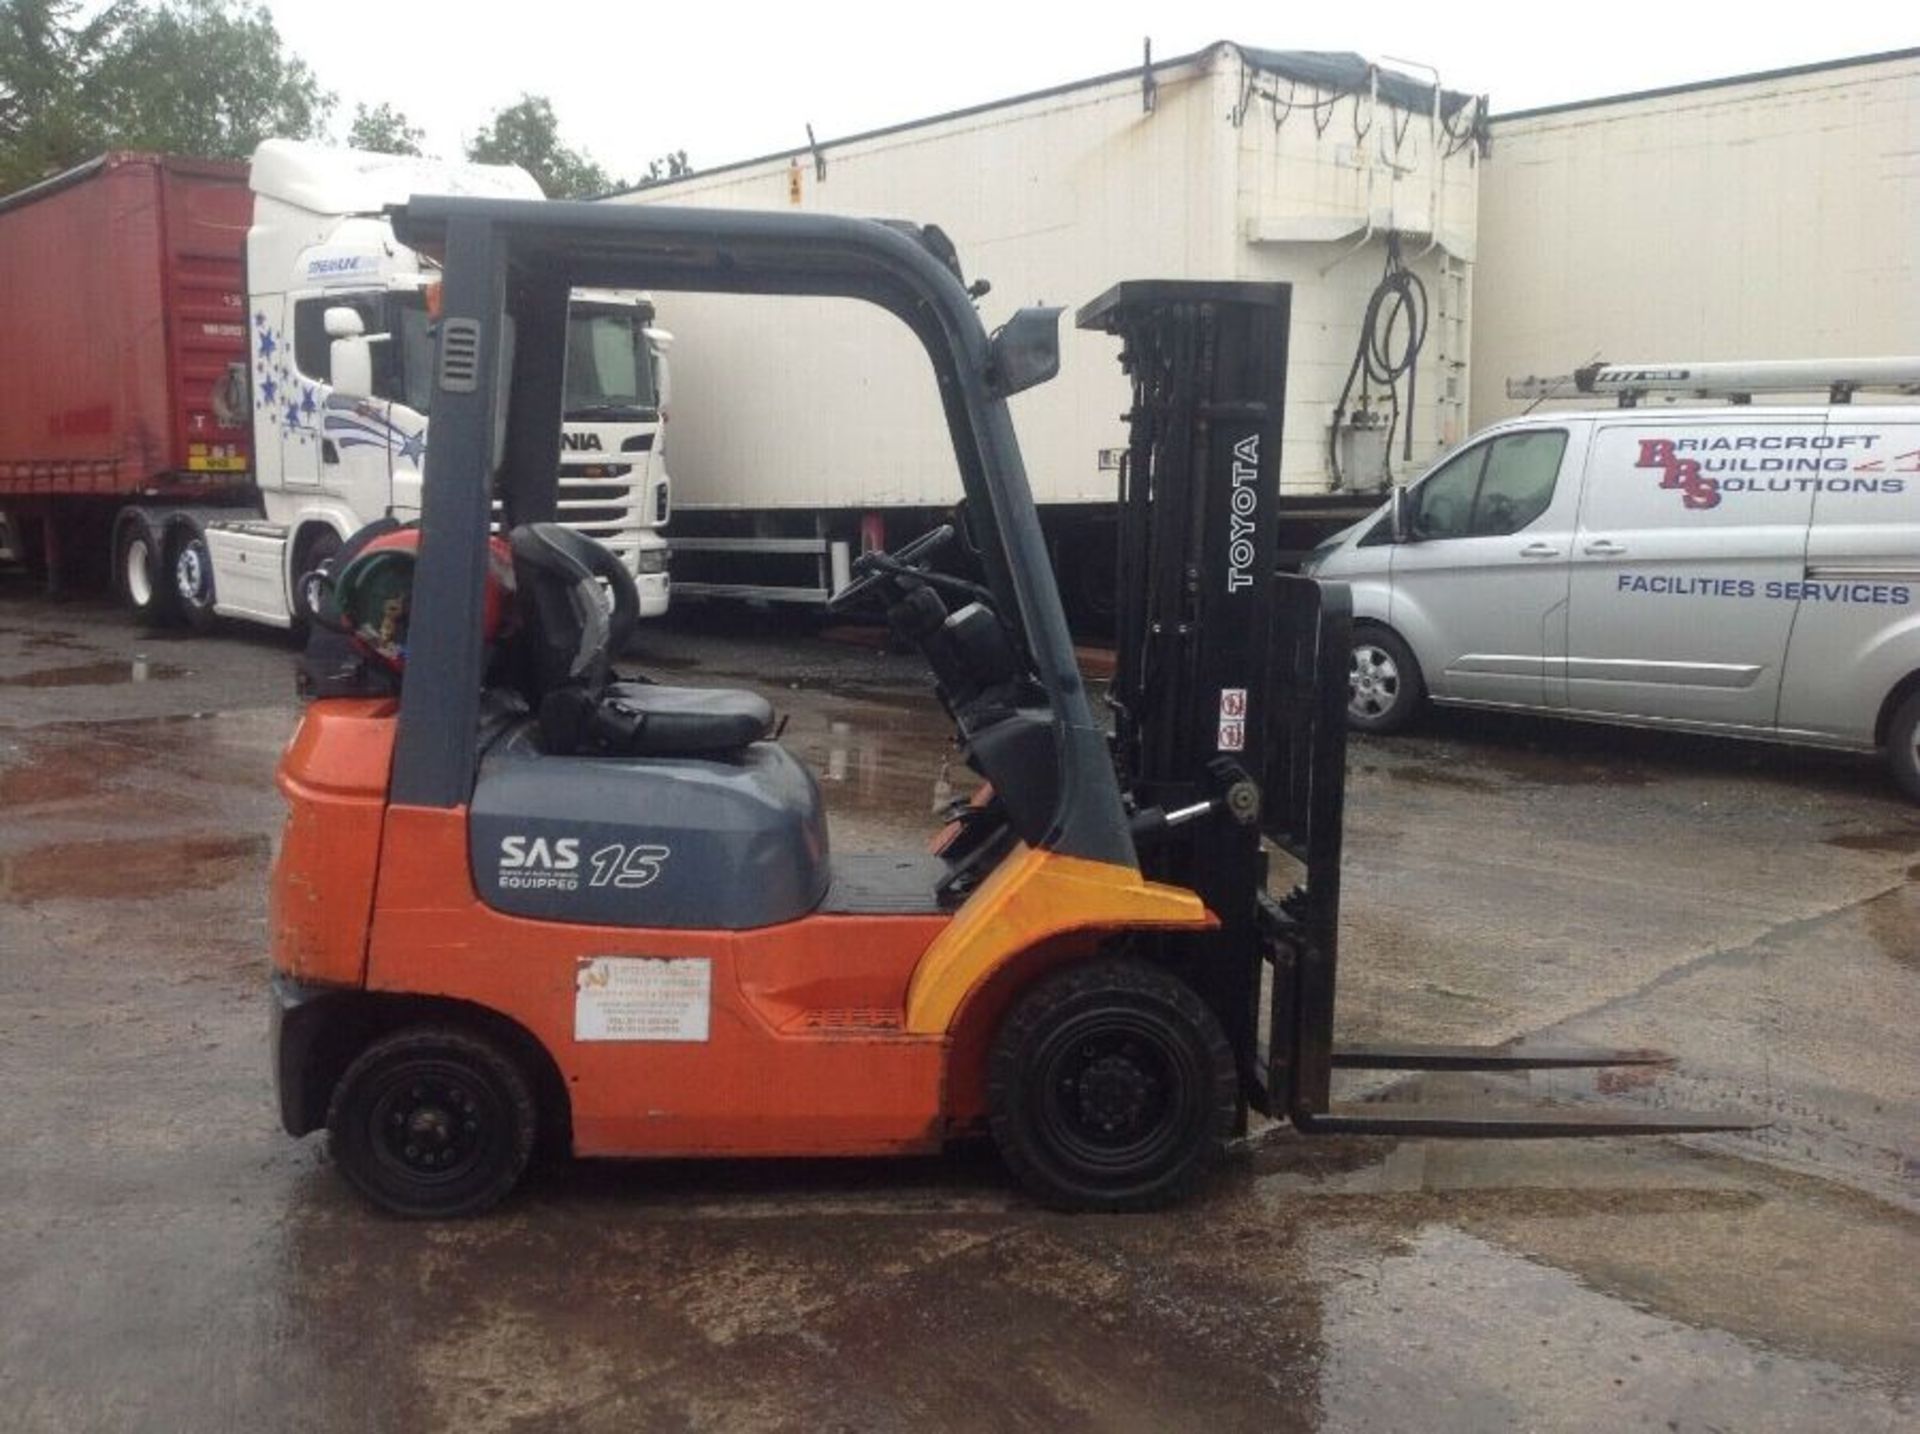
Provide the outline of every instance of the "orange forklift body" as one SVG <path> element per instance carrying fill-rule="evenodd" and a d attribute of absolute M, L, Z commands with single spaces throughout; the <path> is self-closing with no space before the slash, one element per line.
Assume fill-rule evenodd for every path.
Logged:
<path fill-rule="evenodd" d="M 852 1156 L 932 1150 L 983 1116 L 985 1041 L 1015 987 L 1126 929 L 1206 929 L 1214 921 L 1191 893 L 1142 881 L 1135 870 L 1032 851 L 1015 854 L 956 913 L 935 915 L 824 915 L 747 931 L 628 928 L 529 920 L 485 906 L 470 880 L 467 810 L 385 805 L 396 720 L 393 701 L 348 698 L 314 702 L 280 764 L 278 783 L 290 806 L 269 902 L 275 969 L 304 985 L 441 1000 L 484 1010 L 524 1031 L 550 1058 L 566 1093 L 573 1153 L 606 1156 Z M 706 1039 L 699 1041 L 577 1040 L 580 983 L 602 957 L 704 958 L 711 984 Z M 1018 967 L 1019 982 L 992 979 Z"/>

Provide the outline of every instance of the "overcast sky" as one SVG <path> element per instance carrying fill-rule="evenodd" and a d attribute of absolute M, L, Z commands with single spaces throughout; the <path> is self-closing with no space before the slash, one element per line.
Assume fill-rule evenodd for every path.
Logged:
<path fill-rule="evenodd" d="M 492 111 L 530 91 L 552 99 L 568 142 L 586 149 L 615 175 L 635 176 L 653 156 L 682 147 L 701 168 L 803 144 L 808 121 L 823 140 L 1134 65 L 1149 34 L 1157 57 L 1178 56 L 1221 38 L 1276 49 L 1348 50 L 1436 67 L 1447 87 L 1490 94 L 1495 112 L 1920 45 L 1920 7 L 1911 0 L 1858 0 L 1774 7 L 1682 0 L 1578 4 L 1372 3 L 1307 5 L 1226 0 L 1101 0 L 1093 4 L 1008 0 L 856 6 L 831 3 L 606 3 L 602 0 L 556 0 L 500 6 L 363 0 L 268 0 L 284 39 L 341 99 L 335 128 L 342 134 L 356 102 L 391 101 L 427 132 L 428 151 L 452 156 Z"/>

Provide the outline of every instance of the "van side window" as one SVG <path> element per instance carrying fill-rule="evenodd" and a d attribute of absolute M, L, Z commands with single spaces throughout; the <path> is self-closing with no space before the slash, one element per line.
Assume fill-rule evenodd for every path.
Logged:
<path fill-rule="evenodd" d="M 1475 507 L 1473 533 L 1478 536 L 1502 536 L 1520 531 L 1541 515 L 1550 504 L 1567 441 L 1565 430 L 1547 430 L 1503 435 L 1491 443 Z"/>
<path fill-rule="evenodd" d="M 1564 430 L 1542 430 L 1502 435 L 1462 453 L 1438 469 L 1419 485 L 1417 507 L 1412 518 L 1413 537 L 1424 540 L 1485 536 L 1503 536 L 1520 531 L 1543 514 L 1551 502 L 1567 440 Z"/>

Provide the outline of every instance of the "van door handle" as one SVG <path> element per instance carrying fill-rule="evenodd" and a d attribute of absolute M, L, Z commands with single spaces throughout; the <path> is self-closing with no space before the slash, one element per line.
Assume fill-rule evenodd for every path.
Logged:
<path fill-rule="evenodd" d="M 1624 546 L 1607 539 L 1599 539 L 1585 545 L 1584 552 L 1589 555 L 1598 556 L 1615 556 L 1624 554 L 1627 550 Z"/>
<path fill-rule="evenodd" d="M 1523 547 L 1520 551 L 1520 556 L 1532 558 L 1544 558 L 1558 556 L 1560 550 L 1552 545 L 1542 542 L 1534 542 Z"/>

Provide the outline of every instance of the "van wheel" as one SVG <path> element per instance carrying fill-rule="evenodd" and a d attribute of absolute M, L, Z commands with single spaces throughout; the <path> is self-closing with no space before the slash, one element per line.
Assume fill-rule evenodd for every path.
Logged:
<path fill-rule="evenodd" d="M 1920 691 L 1906 698 L 1895 712 L 1889 724 L 1886 747 L 1888 763 L 1895 781 L 1909 798 L 1920 802 Z"/>
<path fill-rule="evenodd" d="M 136 620 L 150 626 L 165 625 L 175 614 L 171 584 L 163 580 L 163 569 L 157 543 L 152 532 L 143 521 L 131 520 L 123 524 L 114 546 L 114 578 L 121 597 Z"/>
<path fill-rule="evenodd" d="M 1416 659 L 1401 638 L 1384 628 L 1368 627 L 1354 631 L 1349 676 L 1348 725 L 1357 730 L 1379 735 L 1402 730 L 1414 719 L 1425 698 L 1424 682 Z"/>
<path fill-rule="evenodd" d="M 1005 1019 L 989 1056 L 988 1091 L 991 1133 L 1009 1170 L 1041 1202 L 1059 1209 L 1118 1211 L 1157 1208 L 1184 1197 L 1218 1159 L 1238 1117 L 1238 1078 L 1233 1051 L 1212 1012 L 1189 986 L 1157 968 L 1133 960 L 1100 960 L 1053 975 L 1022 997 Z"/>
<path fill-rule="evenodd" d="M 206 537 L 196 526 L 177 528 L 169 546 L 168 570 L 172 587 L 171 599 L 176 609 L 196 631 L 208 631 L 215 621 L 215 599 L 213 571 Z"/>
<path fill-rule="evenodd" d="M 478 1213 L 502 1200 L 520 1179 L 534 1147 L 537 1130 L 536 1105 L 520 1066 L 490 1042 L 461 1030 L 437 1026 L 404 1029 L 374 1042 L 351 1064 L 334 1091 L 328 1112 L 329 1150 L 345 1178 L 378 1207 L 409 1218 L 447 1218 Z"/>

